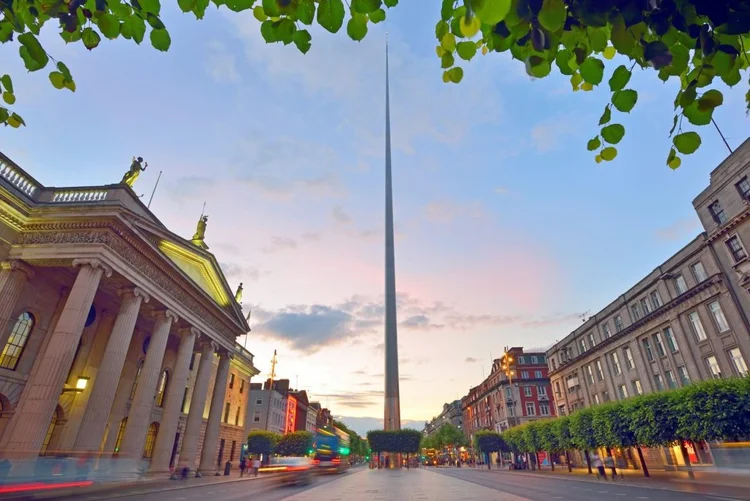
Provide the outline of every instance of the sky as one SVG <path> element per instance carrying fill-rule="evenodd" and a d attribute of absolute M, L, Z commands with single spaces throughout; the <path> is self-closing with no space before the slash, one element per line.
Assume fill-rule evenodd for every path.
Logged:
<path fill-rule="evenodd" d="M 78 45 L 66 46 L 52 28 L 41 35 L 49 54 L 69 65 L 77 84 L 76 94 L 53 89 L 44 72 L 26 74 L 14 44 L 0 46 L 0 66 L 14 76 L 18 111 L 27 120 L 25 129 L 0 129 L 0 149 L 45 186 L 91 186 L 118 182 L 136 155 L 150 164 L 134 187 L 147 200 L 162 171 L 151 209 L 174 233 L 190 238 L 205 202 L 209 221 L 205 240 L 218 259 L 232 288 L 244 282 L 244 311 L 252 310 L 251 333 L 243 340 L 265 379 L 274 349 L 278 351 L 277 377 L 286 378 L 361 430 L 382 420 L 384 248 L 384 30 L 389 31 L 402 419 L 413 427 L 440 413 L 443 403 L 459 398 L 481 381 L 505 346 L 544 348 L 560 339 L 639 280 L 702 231 L 690 201 L 707 185 L 709 173 L 728 153 L 714 129 L 702 127 L 703 146 L 674 172 L 665 166 L 676 83 L 663 84 L 652 71 L 637 72 L 630 83 L 641 95 L 631 115 L 614 114 L 628 129 L 615 162 L 596 164 L 586 148 L 609 96 L 608 88 L 573 93 L 565 76 L 531 80 L 520 63 L 500 54 L 479 55 L 466 68 L 461 85 L 443 84 L 433 36 L 439 8 L 430 17 L 418 2 L 403 2 L 360 43 L 315 30 L 311 52 L 301 56 L 293 46 L 265 45 L 254 17 L 211 8 L 202 22 L 166 4 L 162 14 L 174 41 L 168 54 L 124 40 L 103 43 L 91 53 Z M 742 89 L 726 90 L 725 104 L 714 117 L 733 148 L 749 135 Z"/>

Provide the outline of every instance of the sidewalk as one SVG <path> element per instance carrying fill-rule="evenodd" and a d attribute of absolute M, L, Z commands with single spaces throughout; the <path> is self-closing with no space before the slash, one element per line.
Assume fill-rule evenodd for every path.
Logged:
<path fill-rule="evenodd" d="M 172 491 L 200 486 L 256 480 L 262 480 L 268 476 L 255 477 L 246 474 L 243 478 L 237 472 L 226 476 L 208 476 L 199 478 L 191 477 L 186 480 L 171 480 L 165 476 L 154 477 L 136 481 L 126 482 L 109 482 L 97 483 L 83 487 L 61 488 L 14 493 L 0 495 L 0 501 L 27 499 L 58 499 L 70 497 L 78 498 L 89 495 L 105 495 L 112 492 L 112 497 L 119 497 L 129 495 Z"/>

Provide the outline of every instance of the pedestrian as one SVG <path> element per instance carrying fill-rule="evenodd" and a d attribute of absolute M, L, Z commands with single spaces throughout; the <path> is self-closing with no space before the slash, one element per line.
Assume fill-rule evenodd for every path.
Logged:
<path fill-rule="evenodd" d="M 612 476 L 612 481 L 616 480 L 617 473 L 615 465 L 614 458 L 611 456 L 607 456 L 604 460 L 604 465 L 608 468 L 610 469 Z"/>
<path fill-rule="evenodd" d="M 593 454 L 592 459 L 592 464 L 597 470 L 597 479 L 601 477 L 605 480 L 607 480 L 606 472 L 603 463 L 601 459 L 597 454 Z"/>
<path fill-rule="evenodd" d="M 240 469 L 240 476 L 243 477 L 246 469 L 247 467 L 247 462 L 245 457 L 242 457 L 240 461 L 239 467 Z"/>
<path fill-rule="evenodd" d="M 252 462 L 252 465 L 255 478 L 256 477 L 258 476 L 260 465 L 260 461 L 258 458 L 254 458 Z"/>

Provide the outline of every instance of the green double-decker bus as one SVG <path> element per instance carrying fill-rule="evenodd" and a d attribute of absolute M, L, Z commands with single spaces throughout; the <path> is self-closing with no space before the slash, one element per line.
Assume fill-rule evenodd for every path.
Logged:
<path fill-rule="evenodd" d="M 344 471 L 349 468 L 350 464 L 349 458 L 350 454 L 350 439 L 348 433 L 334 426 L 327 426 L 317 430 L 314 442 L 314 463 L 321 472 L 339 473 Z"/>

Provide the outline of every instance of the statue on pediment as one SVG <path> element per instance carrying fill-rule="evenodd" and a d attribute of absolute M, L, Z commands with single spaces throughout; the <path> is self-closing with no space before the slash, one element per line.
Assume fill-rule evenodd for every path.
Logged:
<path fill-rule="evenodd" d="M 242 299 L 243 291 L 243 283 L 240 283 L 237 289 L 235 296 L 235 301 L 238 303 L 240 303 Z"/>
<path fill-rule="evenodd" d="M 192 243 L 200 247 L 207 248 L 204 242 L 206 229 L 207 225 L 208 215 L 202 215 L 197 224 L 196 231 L 192 238 Z"/>
<path fill-rule="evenodd" d="M 129 170 L 124 175 L 121 181 L 121 184 L 124 184 L 132 188 L 132 187 L 142 171 L 145 171 L 148 165 L 146 161 L 145 165 L 142 157 L 133 157 L 133 159 Z"/>

